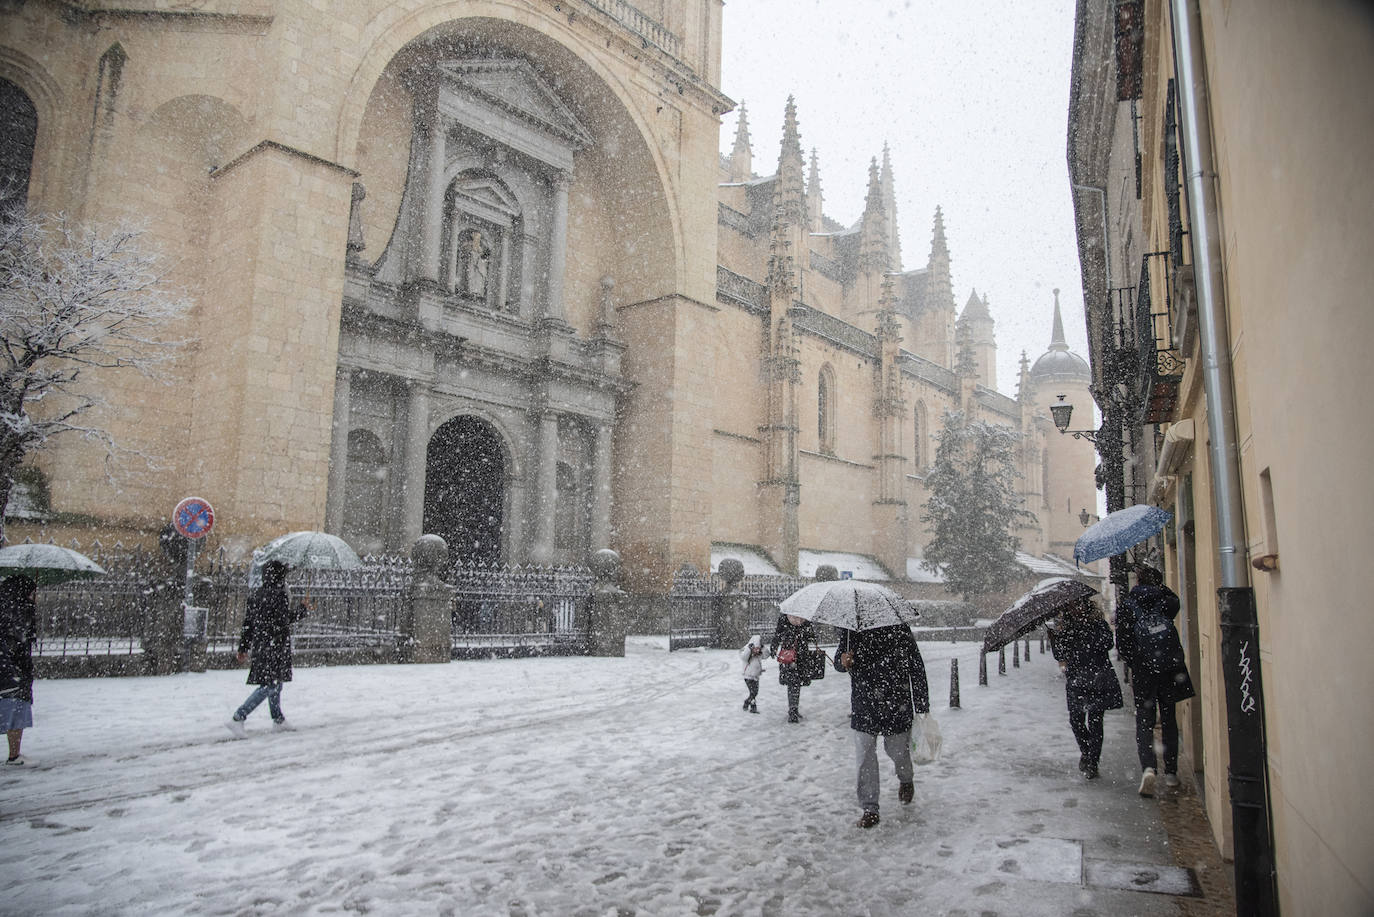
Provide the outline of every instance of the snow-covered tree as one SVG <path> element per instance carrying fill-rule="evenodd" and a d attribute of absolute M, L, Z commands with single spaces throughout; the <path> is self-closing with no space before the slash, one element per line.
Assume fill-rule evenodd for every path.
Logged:
<path fill-rule="evenodd" d="M 78 226 L 63 215 L 35 215 L 9 201 L 0 200 L 0 537 L 3 533 L 3 517 L 16 473 L 27 455 L 56 435 L 74 433 L 105 445 L 107 458 L 122 451 L 109 432 L 86 422 L 85 415 L 102 402 L 101 393 L 85 374 L 89 369 L 128 369 L 153 378 L 180 344 L 166 338 L 167 326 L 185 313 L 190 303 L 165 288 L 159 257 L 141 231 L 125 227 L 100 231 Z"/>
<path fill-rule="evenodd" d="M 962 595 L 966 599 L 1006 589 L 1017 572 L 1015 556 L 1020 544 L 1012 529 L 1019 521 L 1034 521 L 1034 515 L 1021 507 L 1022 500 L 1015 490 L 1015 447 L 1020 434 L 1007 428 L 979 421 L 967 421 L 961 412 L 946 412 L 934 463 L 926 482 L 930 493 L 922 519 L 930 525 L 932 536 L 924 551 L 924 567 L 943 573 L 948 591 Z"/>

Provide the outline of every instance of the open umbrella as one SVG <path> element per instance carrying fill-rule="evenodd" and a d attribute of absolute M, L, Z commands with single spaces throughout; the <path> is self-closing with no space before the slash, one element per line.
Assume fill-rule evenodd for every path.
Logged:
<path fill-rule="evenodd" d="M 1080 581 L 1066 578 L 1053 578 L 1044 580 L 1033 589 L 1022 596 L 999 616 L 986 630 L 982 649 L 984 653 L 992 652 L 1012 642 L 1058 614 L 1065 608 L 1083 599 L 1096 594 L 1097 590 Z"/>
<path fill-rule="evenodd" d="M 91 578 L 105 575 L 106 571 L 82 553 L 53 544 L 30 544 L 11 545 L 0 550 L 0 577 L 19 575 L 31 577 L 38 585 L 51 585 L 76 579 Z"/>
<path fill-rule="evenodd" d="M 799 590 L 780 603 L 779 609 L 782 613 L 851 630 L 866 630 L 878 627 L 915 623 L 919 616 L 910 603 L 891 589 L 876 584 L 853 580 L 834 580 L 814 583 Z"/>
<path fill-rule="evenodd" d="M 1086 563 L 1119 554 L 1160 532 L 1172 517 L 1172 513 L 1150 504 L 1138 504 L 1109 514 L 1085 530 L 1075 543 L 1074 556 L 1076 561 Z"/>
<path fill-rule="evenodd" d="M 317 531 L 299 531 L 282 535 L 253 552 L 253 560 L 249 577 L 251 586 L 261 584 L 261 571 L 264 565 L 271 561 L 281 562 L 293 570 L 302 568 L 321 569 L 347 569 L 360 567 L 362 563 L 359 557 L 347 543 L 337 536 Z"/>

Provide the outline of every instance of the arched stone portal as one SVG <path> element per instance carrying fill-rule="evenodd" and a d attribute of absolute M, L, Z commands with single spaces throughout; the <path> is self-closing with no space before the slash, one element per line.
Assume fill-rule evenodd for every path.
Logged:
<path fill-rule="evenodd" d="M 450 558 L 463 563 L 478 561 L 493 563 L 503 560 L 504 515 L 506 500 L 506 457 L 501 436 L 491 424 L 477 417 L 466 415 L 452 419 L 440 427 L 431 438 L 427 450 L 423 522 L 423 532 L 442 536 L 450 547 Z"/>

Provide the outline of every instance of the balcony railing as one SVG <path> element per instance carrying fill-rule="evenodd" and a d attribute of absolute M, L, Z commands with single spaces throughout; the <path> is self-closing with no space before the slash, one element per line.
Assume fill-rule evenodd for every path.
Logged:
<path fill-rule="evenodd" d="M 1184 365 L 1182 355 L 1174 346 L 1170 269 L 1171 263 L 1170 252 L 1147 253 L 1143 256 L 1136 305 L 1136 335 L 1142 409 L 1141 423 L 1154 424 L 1168 421 L 1177 402 Z M 1163 304 L 1154 304 L 1151 292 L 1155 287 L 1164 291 Z"/>
<path fill-rule="evenodd" d="M 644 47 L 655 46 L 674 57 L 680 57 L 681 47 L 681 40 L 664 26 L 625 0 L 585 0 L 589 5 L 597 9 L 639 37 Z"/>

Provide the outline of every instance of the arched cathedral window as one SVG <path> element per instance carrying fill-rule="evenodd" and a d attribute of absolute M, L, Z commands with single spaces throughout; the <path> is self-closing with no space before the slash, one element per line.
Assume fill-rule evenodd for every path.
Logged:
<path fill-rule="evenodd" d="M 819 451 L 826 453 L 833 453 L 835 448 L 835 412 L 836 396 L 833 369 L 828 365 L 821 369 L 818 379 L 818 393 L 817 414 Z"/>
<path fill-rule="evenodd" d="M 919 474 L 926 466 L 926 454 L 924 438 L 928 433 L 926 417 L 926 408 L 923 401 L 918 401 L 913 412 L 913 468 Z"/>

